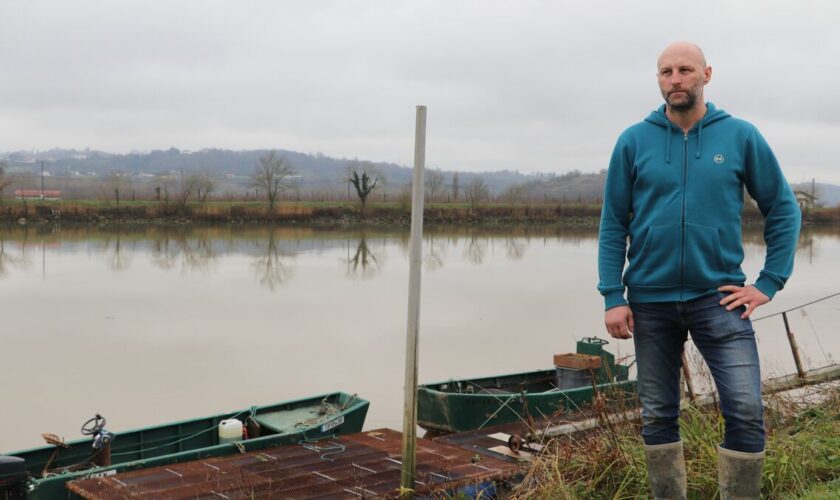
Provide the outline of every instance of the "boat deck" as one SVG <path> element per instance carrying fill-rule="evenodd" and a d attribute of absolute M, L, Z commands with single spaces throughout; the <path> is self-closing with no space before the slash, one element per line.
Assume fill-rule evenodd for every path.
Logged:
<path fill-rule="evenodd" d="M 231 499 L 284 498 L 292 499 L 398 497 L 401 466 L 401 433 L 386 428 L 312 443 L 303 443 L 225 457 L 219 457 L 75 481 L 68 484 L 68 489 L 86 499 L 158 498 L 187 499 L 227 498 Z M 510 479 L 520 471 L 518 465 L 510 461 L 482 455 L 451 444 L 418 438 L 416 492 L 421 495 L 455 492 L 460 488 L 482 489 L 484 482 Z"/>

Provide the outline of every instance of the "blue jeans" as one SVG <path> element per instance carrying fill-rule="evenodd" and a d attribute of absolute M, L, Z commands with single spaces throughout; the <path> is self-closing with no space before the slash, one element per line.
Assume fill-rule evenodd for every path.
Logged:
<path fill-rule="evenodd" d="M 725 423 L 725 433 L 723 447 L 731 450 L 752 453 L 761 452 L 764 448 L 764 429 L 759 362 L 754 332 L 750 320 L 739 318 L 744 311 L 743 307 L 728 311 L 718 302 L 728 294 L 716 293 L 685 302 L 631 303 L 635 326 L 633 334 L 637 362 L 639 395 L 642 405 L 643 441 L 648 445 L 672 443 L 680 439 L 678 420 L 679 416 L 681 356 L 688 332 L 709 368 L 717 388 L 721 410 Z"/>

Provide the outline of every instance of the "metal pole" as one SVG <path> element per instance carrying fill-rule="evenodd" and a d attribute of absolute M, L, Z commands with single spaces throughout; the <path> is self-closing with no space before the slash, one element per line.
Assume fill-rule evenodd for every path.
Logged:
<path fill-rule="evenodd" d="M 44 161 L 41 161 L 41 199 L 44 199 Z"/>
<path fill-rule="evenodd" d="M 790 345 L 798 375 L 801 378 L 805 378 L 806 374 L 803 368 L 799 353 L 798 346 L 793 333 L 790 328 L 786 312 L 783 312 L 782 315 L 786 331 Z"/>
<path fill-rule="evenodd" d="M 409 295 L 405 367 L 403 440 L 402 447 L 401 492 L 404 497 L 413 497 L 414 484 L 416 475 L 417 380 L 420 286 L 421 275 L 423 208 L 424 189 L 423 172 L 425 159 L 426 106 L 416 106 L 415 144 L 412 201 L 411 231 L 409 261 L 410 272 L 409 279 Z"/>

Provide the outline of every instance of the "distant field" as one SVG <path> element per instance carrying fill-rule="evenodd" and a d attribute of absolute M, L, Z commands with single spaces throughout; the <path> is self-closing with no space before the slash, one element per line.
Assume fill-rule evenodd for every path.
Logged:
<path fill-rule="evenodd" d="M 265 201 L 249 200 L 218 200 L 181 203 L 152 200 L 120 201 L 93 199 L 61 200 L 0 200 L 0 220 L 16 221 L 22 218 L 47 221 L 88 222 L 95 219 L 100 222 L 144 223 L 178 219 L 179 223 L 273 222 L 363 224 L 408 225 L 411 207 L 405 200 L 369 203 L 364 207 L 357 202 L 339 201 L 283 201 L 271 209 Z M 491 202 L 483 203 L 425 203 L 425 218 L 428 223 L 454 224 L 463 223 L 473 225 L 562 224 L 597 226 L 602 206 L 597 203 L 517 203 Z M 824 225 L 840 225 L 840 207 L 806 209 L 805 223 Z M 761 216 L 752 204 L 746 204 L 742 217 L 748 223 L 761 223 Z"/>

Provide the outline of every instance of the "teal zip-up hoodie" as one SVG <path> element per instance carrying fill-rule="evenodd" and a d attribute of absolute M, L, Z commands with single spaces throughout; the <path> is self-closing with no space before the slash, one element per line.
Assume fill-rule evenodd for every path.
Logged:
<path fill-rule="evenodd" d="M 624 297 L 625 286 L 629 302 L 685 301 L 705 295 L 726 284 L 743 285 L 747 279 L 740 267 L 744 257 L 741 230 L 741 218 L 745 188 L 755 200 L 765 220 L 764 238 L 767 246 L 766 259 L 755 286 L 771 299 L 791 275 L 801 219 L 798 203 L 771 149 L 755 127 L 707 103 L 706 115 L 686 134 L 666 117 L 664 105 L 620 135 L 610 160 L 599 232 L 599 290 L 604 297 L 607 309 L 628 303 Z"/>

